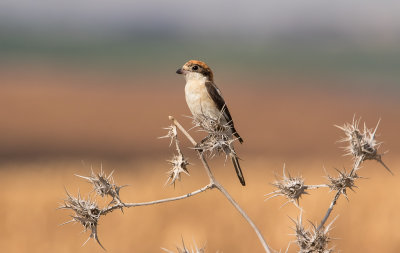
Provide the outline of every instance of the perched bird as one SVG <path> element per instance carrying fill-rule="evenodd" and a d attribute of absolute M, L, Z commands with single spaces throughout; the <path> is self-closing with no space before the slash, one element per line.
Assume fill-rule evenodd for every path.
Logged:
<path fill-rule="evenodd" d="M 194 117 L 204 116 L 220 122 L 223 125 L 229 126 L 230 133 L 232 138 L 234 137 L 238 139 L 241 144 L 243 140 L 235 129 L 232 118 L 220 91 L 214 82 L 212 70 L 203 61 L 191 60 L 184 64 L 182 68 L 180 68 L 175 72 L 184 76 L 186 80 L 185 93 L 186 101 L 190 110 Z M 234 154 L 230 154 L 232 161 L 241 184 L 244 186 L 245 182 L 238 159 Z"/>

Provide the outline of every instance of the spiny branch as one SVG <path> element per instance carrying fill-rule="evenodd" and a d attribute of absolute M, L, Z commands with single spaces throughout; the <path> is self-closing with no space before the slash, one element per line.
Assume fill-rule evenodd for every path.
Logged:
<path fill-rule="evenodd" d="M 320 230 L 325 224 L 329 217 L 341 194 L 341 193 L 339 190 L 335 195 L 325 215 L 321 221 L 317 229 L 318 230 Z"/>
<path fill-rule="evenodd" d="M 301 176 L 294 177 L 285 174 L 285 168 L 284 166 L 282 179 L 277 180 L 272 184 L 278 189 L 266 195 L 268 199 L 280 196 L 285 196 L 288 200 L 284 205 L 291 202 L 295 205 L 302 211 L 299 205 L 299 198 L 305 194 L 307 189 L 314 189 L 324 187 L 328 187 L 330 190 L 336 192 L 328 208 L 318 226 L 311 223 L 313 229 L 309 230 L 304 229 L 301 223 L 301 212 L 298 221 L 294 221 L 296 225 L 296 229 L 297 243 L 300 248 L 300 253 L 318 252 L 331 253 L 333 248 L 327 249 L 327 245 L 331 238 L 327 234 L 336 218 L 327 225 L 327 221 L 332 213 L 335 206 L 341 195 L 347 198 L 347 189 L 352 190 L 357 187 L 355 182 L 362 177 L 357 174 L 360 168 L 362 163 L 368 160 L 375 160 L 393 175 L 392 171 L 386 165 L 382 160 L 383 153 L 378 152 L 381 142 L 377 142 L 375 138 L 377 129 L 379 122 L 374 129 L 368 129 L 365 124 L 363 129 L 359 128 L 360 119 L 353 118 L 352 123 L 346 123 L 342 126 L 335 126 L 344 131 L 345 137 L 339 141 L 348 143 L 344 148 L 346 155 L 352 156 L 353 160 L 353 164 L 350 172 L 342 171 L 336 169 L 339 174 L 335 177 L 327 175 L 328 184 L 316 185 L 305 185 L 304 180 Z"/>
<path fill-rule="evenodd" d="M 102 214 L 106 214 L 113 211 L 113 210 L 118 209 L 123 207 L 130 208 L 130 207 L 145 206 L 159 204 L 169 202 L 180 200 L 196 195 L 210 189 L 214 188 L 215 186 L 211 184 L 209 184 L 197 190 L 180 196 L 163 199 L 153 201 L 134 203 L 124 203 L 116 204 L 107 208 L 102 211 Z"/>
<path fill-rule="evenodd" d="M 202 150 L 196 149 L 202 163 L 210 180 L 209 184 L 200 189 L 181 196 L 146 202 L 136 203 L 126 203 L 121 201 L 119 197 L 119 187 L 115 184 L 111 176 L 107 176 L 102 172 L 98 175 L 92 173 L 91 177 L 80 177 L 89 181 L 93 186 L 96 192 L 102 193 L 99 196 L 111 195 L 113 197 L 113 201 L 106 207 L 102 209 L 98 208 L 95 202 L 82 200 L 76 199 L 68 194 L 69 198 L 66 203 L 61 208 L 74 210 L 75 214 L 73 221 L 82 223 L 87 228 L 92 230 L 91 238 L 95 238 L 100 245 L 102 246 L 97 236 L 97 228 L 98 220 L 101 215 L 105 215 L 117 209 L 129 208 L 132 207 L 154 205 L 184 199 L 198 194 L 210 189 L 217 188 L 240 213 L 254 230 L 266 252 L 270 253 L 271 251 L 261 233 L 254 223 L 238 204 L 215 178 L 209 166 Z M 169 133 L 165 137 L 171 137 L 171 143 L 175 141 L 177 151 L 178 155 L 181 159 L 170 161 L 173 164 L 173 168 L 178 167 L 184 170 L 187 163 L 180 149 L 177 137 L 176 126 L 186 136 L 193 145 L 196 148 L 198 144 L 178 121 L 171 116 L 168 118 L 174 123 L 169 129 Z M 178 170 L 178 176 L 173 176 L 172 183 L 178 177 L 181 170 Z M 111 194 L 110 189 L 115 189 L 115 193 Z M 76 202 L 79 204 L 73 205 L 69 204 L 70 202 L 74 203 Z M 90 222 L 86 222 L 89 218 L 94 221 Z M 86 217 L 80 217 L 82 212 Z M 96 216 L 92 215 L 94 209 Z M 114 195 L 118 197 L 117 199 Z"/>
<path fill-rule="evenodd" d="M 346 188 L 351 188 L 354 184 L 354 180 L 358 178 L 357 174 L 355 174 L 362 162 L 364 158 L 362 156 L 360 157 L 355 159 L 354 162 L 353 167 L 347 178 L 342 175 L 347 176 L 341 172 L 339 172 L 343 179 L 350 179 L 352 183 L 345 185 L 347 184 L 343 184 L 339 186 L 341 187 L 336 187 L 336 191 L 337 191 L 333 199 L 330 204 L 329 208 L 328 208 L 326 213 L 320 223 L 317 229 L 318 230 L 322 228 L 325 224 L 333 210 L 334 206 L 336 205 L 337 201 L 342 193 L 345 194 L 346 198 L 347 198 L 346 192 Z"/>
<path fill-rule="evenodd" d="M 268 253 L 272 253 L 269 247 L 261 233 L 257 227 L 254 223 L 246 213 L 239 205 L 215 178 L 204 156 L 204 152 L 197 150 L 197 151 L 208 176 L 210 180 L 210 184 L 212 185 L 220 191 L 245 219 L 253 229 L 257 236 L 264 249 Z M 198 144 L 185 129 L 174 117 L 170 116 L 169 115 L 169 119 L 173 122 L 174 125 L 178 127 L 181 132 L 185 135 L 195 148 Z"/>

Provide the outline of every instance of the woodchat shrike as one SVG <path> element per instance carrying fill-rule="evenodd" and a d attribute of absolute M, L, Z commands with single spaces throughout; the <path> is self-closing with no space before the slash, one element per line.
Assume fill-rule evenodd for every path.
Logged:
<path fill-rule="evenodd" d="M 186 101 L 190 110 L 194 117 L 206 117 L 218 121 L 223 125 L 229 126 L 231 137 L 235 137 L 241 144 L 243 140 L 235 129 L 232 118 L 220 91 L 214 82 L 212 70 L 203 61 L 191 60 L 184 64 L 182 68 L 180 68 L 175 72 L 184 76 L 186 80 L 185 93 Z M 231 155 L 232 161 L 241 184 L 245 187 L 245 181 L 238 159 L 235 155 Z"/>

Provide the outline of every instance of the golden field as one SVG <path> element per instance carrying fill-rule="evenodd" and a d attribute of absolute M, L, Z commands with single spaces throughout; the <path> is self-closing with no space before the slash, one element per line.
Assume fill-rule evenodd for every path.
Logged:
<path fill-rule="evenodd" d="M 206 243 L 207 252 L 263 252 L 253 231 L 230 204 L 218 191 L 212 190 L 184 200 L 152 206 L 131 208 L 123 214 L 117 211 L 101 219 L 99 227 L 100 239 L 109 252 L 161 252 L 160 247 L 172 249 L 179 245 L 182 236 L 189 246 L 194 239 L 199 247 Z M 93 241 L 89 241 L 86 246 L 80 247 L 90 234 L 80 232 L 83 228 L 78 224 L 59 227 L 58 225 L 68 220 L 70 212 L 66 210 L 56 210 L 58 204 L 62 202 L 64 195 L 64 185 L 71 193 L 76 194 L 78 187 L 82 194 L 89 192 L 88 185 L 72 174 L 88 175 L 90 166 L 83 166 L 80 161 L 70 162 L 34 163 L 2 166 L 1 176 L 2 227 L 0 241 L 3 252 L 102 252 L 101 248 Z M 331 244 L 344 252 L 398 252 L 400 248 L 400 236 L 397 230 L 400 219 L 398 215 L 400 191 L 397 177 L 391 176 L 373 161 L 363 168 L 360 174 L 370 179 L 359 180 L 356 193 L 349 192 L 349 203 L 342 197 L 333 213 L 333 217 L 339 216 L 330 235 L 335 239 Z M 288 242 L 294 239 L 291 228 L 293 224 L 288 217 L 296 218 L 299 214 L 298 209 L 292 205 L 280 206 L 286 201 L 281 197 L 264 202 L 264 194 L 273 190 L 269 184 L 273 179 L 273 171 L 280 173 L 283 159 L 254 158 L 246 158 L 243 165 L 248 186 L 241 187 L 229 163 L 225 166 L 220 162 L 212 162 L 215 168 L 215 174 L 260 228 L 268 243 L 275 249 L 285 249 Z M 165 172 L 168 167 L 160 158 L 159 161 L 138 161 L 115 165 L 104 162 L 103 167 L 108 171 L 115 169 L 115 181 L 120 184 L 131 184 L 122 191 L 122 200 L 129 202 L 140 202 L 181 195 L 199 188 L 208 182 L 198 161 L 190 170 L 191 176 L 184 176 L 182 182 L 177 183 L 176 188 L 167 186 L 163 187 L 166 177 Z M 316 222 L 321 219 L 334 194 L 325 189 L 308 191 L 312 194 L 302 199 L 300 203 L 306 209 L 302 219 Z M 299 158 L 286 165 L 293 174 L 301 173 L 306 179 L 306 183 L 315 184 L 324 182 L 322 166 L 314 158 L 304 159 Z M 396 168 L 400 161 L 392 162 L 391 167 Z M 295 252 L 296 246 L 292 245 L 290 252 Z"/>
<path fill-rule="evenodd" d="M 125 202 L 140 202 L 182 195 L 208 184 L 205 172 L 191 149 L 183 150 L 193 164 L 189 168 L 191 176 L 186 176 L 174 187 L 164 185 L 168 164 L 164 161 L 170 158 L 174 148 L 168 148 L 168 141 L 155 138 L 166 134 L 162 128 L 169 125 L 167 116 L 172 114 L 190 129 L 190 120 L 181 115 L 188 114 L 183 95 L 183 81 L 172 74 L 162 85 L 160 77 L 121 77 L 82 73 L 47 72 L 43 70 L 26 71 L 22 73 L 9 69 L 2 72 L 0 91 L 0 144 L 1 159 L 0 168 L 1 214 L 0 247 L 2 252 L 103 252 L 93 240 L 81 247 L 89 234 L 82 234 L 80 224 L 57 226 L 69 219 L 69 211 L 56 209 L 65 196 L 64 187 L 75 195 L 79 188 L 83 196 L 90 191 L 88 184 L 73 174 L 88 175 L 91 166 L 98 171 L 101 163 L 107 174 L 115 169 L 114 178 L 118 184 L 130 186 L 122 190 L 121 197 Z M 242 80 L 233 82 L 233 77 L 224 76 L 217 80 L 225 96 L 239 131 L 246 141 L 237 150 L 242 161 L 247 187 L 241 186 L 229 161 L 224 166 L 224 157 L 217 157 L 210 162 L 216 176 L 255 222 L 272 248 L 284 251 L 289 241 L 294 241 L 291 218 L 299 216 L 299 210 L 291 204 L 280 208 L 285 199 L 277 198 L 264 202 L 264 194 L 273 190 L 274 173 L 280 174 L 284 163 L 293 175 L 301 174 L 309 185 L 324 183 L 324 166 L 329 173 L 334 174 L 334 168 L 351 167 L 351 158 L 342 156 L 341 145 L 334 142 L 344 135 L 332 125 L 351 121 L 354 114 L 362 116 L 372 128 L 381 117 L 378 140 L 384 141 L 381 151 L 390 150 L 382 159 L 395 172 L 393 177 L 374 161 L 366 162 L 359 174 L 366 179 L 359 179 L 355 193 L 349 192 L 349 203 L 341 197 L 330 220 L 339 214 L 331 234 L 334 239 L 331 245 L 343 252 L 400 252 L 399 213 L 400 205 L 399 164 L 400 138 L 398 134 L 400 127 L 400 105 L 395 94 L 386 94 L 380 91 L 324 89 L 317 88 L 322 80 L 296 79 L 274 77 L 263 81 L 255 80 L 252 86 L 240 85 Z M 206 245 L 206 252 L 263 252 L 255 234 L 218 191 L 212 190 L 184 200 L 152 206 L 127 209 L 124 214 L 117 211 L 101 219 L 99 227 L 100 239 L 109 252 L 161 252 L 161 246 L 172 250 L 184 238 L 187 244 Z M 327 189 L 311 190 L 300 202 L 304 209 L 303 219 L 318 222 L 324 214 L 333 196 Z M 182 140 L 183 147 L 189 147 L 189 142 Z M 290 252 L 295 252 L 296 246 L 292 244 Z M 294 87 L 286 85 L 295 82 L 299 85 Z M 313 81 L 313 86 L 303 85 Z M 201 135 L 193 130 L 195 137 Z"/>

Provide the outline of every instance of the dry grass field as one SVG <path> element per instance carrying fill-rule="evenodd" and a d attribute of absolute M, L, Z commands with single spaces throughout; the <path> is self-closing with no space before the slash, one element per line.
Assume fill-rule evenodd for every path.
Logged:
<path fill-rule="evenodd" d="M 2 252 L 103 252 L 93 240 L 84 247 L 80 247 L 89 235 L 80 233 L 82 226 L 69 224 L 62 227 L 56 226 L 69 219 L 69 211 L 56 210 L 57 204 L 61 202 L 64 195 L 63 185 L 72 193 L 76 194 L 78 187 L 82 192 L 89 192 L 87 184 L 72 175 L 76 173 L 86 175 L 89 171 L 89 167 L 77 162 L 40 162 L 23 164 L 3 165 L 0 172 L 2 180 L 1 187 L 1 207 L 2 227 L 0 234 Z M 101 241 L 110 252 L 161 252 L 160 247 L 173 249 L 179 242 L 182 235 L 189 245 L 194 239 L 199 246 L 206 243 L 207 252 L 262 252 L 259 242 L 250 227 L 222 196 L 219 192 L 213 190 L 185 200 L 155 206 L 131 208 L 122 214 L 118 211 L 104 217 L 100 220 L 99 233 Z M 400 220 L 398 215 L 400 191 L 397 177 L 392 177 L 373 161 L 362 169 L 361 175 L 369 178 L 358 182 L 359 189 L 349 195 L 350 203 L 342 197 L 332 216 L 339 215 L 331 234 L 336 239 L 331 243 L 344 252 L 396 252 L 400 250 L 398 227 Z M 225 168 L 221 162 L 212 162 L 215 167 L 216 175 L 257 224 L 272 247 L 284 249 L 289 241 L 293 240 L 290 217 L 297 217 L 299 213 L 297 208 L 291 205 L 280 208 L 285 199 L 279 198 L 264 202 L 264 194 L 273 190 L 269 184 L 273 179 L 273 171 L 280 172 L 284 158 L 270 160 L 260 157 L 247 158 L 243 164 L 249 186 L 241 187 L 229 163 Z M 161 159 L 157 161 L 136 161 L 117 165 L 110 163 L 102 164 L 106 168 L 114 168 L 116 182 L 131 185 L 122 192 L 122 199 L 126 201 L 139 202 L 181 195 L 205 185 L 207 181 L 199 162 L 193 161 L 196 165 L 191 167 L 191 177 L 183 177 L 183 182 L 177 184 L 175 190 L 171 187 L 163 187 L 166 176 L 167 165 Z M 305 209 L 304 220 L 319 221 L 333 196 L 327 189 L 311 191 L 301 202 Z M 293 174 L 301 173 L 306 179 L 307 183 L 314 184 L 324 182 L 322 166 L 311 158 L 305 159 L 299 157 L 287 165 Z M 391 162 L 392 168 L 399 167 L 400 161 Z M 293 245 L 290 252 L 294 252 L 297 246 Z"/>
<path fill-rule="evenodd" d="M 88 235 L 80 233 L 82 229 L 79 224 L 58 226 L 69 219 L 69 211 L 55 210 L 65 197 L 64 186 L 75 195 L 80 188 L 82 195 L 90 191 L 88 185 L 73 174 L 88 175 L 91 165 L 96 171 L 102 163 L 106 173 L 114 169 L 116 183 L 131 185 L 121 191 L 122 200 L 129 202 L 140 202 L 181 195 L 204 186 L 208 182 L 204 172 L 192 149 L 185 152 L 193 165 L 189 167 L 191 175 L 186 177 L 174 187 L 164 186 L 168 165 L 165 161 L 173 153 L 166 140 L 157 140 L 157 136 L 166 134 L 161 128 L 169 125 L 167 116 L 172 114 L 189 127 L 191 121 L 180 115 L 188 114 L 183 95 L 183 81 L 172 75 L 166 84 L 153 86 L 161 80 L 156 78 L 111 77 L 86 74 L 43 73 L 39 70 L 21 73 L 7 69 L 1 74 L 0 99 L 0 152 L 1 156 L 0 171 L 0 247 L 2 252 L 103 252 L 93 240 L 81 247 Z M 277 198 L 264 202 L 264 195 L 273 189 L 270 184 L 274 179 L 274 172 L 280 174 L 284 164 L 293 175 L 302 174 L 308 184 L 325 183 L 323 167 L 333 174 L 335 168 L 351 167 L 350 158 L 344 157 L 336 142 L 343 134 L 332 125 L 351 121 L 354 114 L 362 116 L 372 128 L 381 117 L 378 140 L 384 141 L 381 151 L 390 150 L 383 159 L 394 172 L 392 176 L 374 161 L 366 162 L 360 173 L 365 179 L 360 179 L 354 193 L 349 193 L 349 202 L 341 197 L 332 217 L 339 215 L 331 234 L 337 249 L 343 252 L 400 252 L 400 214 L 399 154 L 400 150 L 400 105 L 395 94 L 386 94 L 382 91 L 319 89 L 304 85 L 311 80 L 285 79 L 255 80 L 251 88 L 236 83 L 228 88 L 229 77 L 220 80 L 220 86 L 228 102 L 238 129 L 246 142 L 238 148 L 248 186 L 240 186 L 230 162 L 225 165 L 222 156 L 210 161 L 217 177 L 260 228 L 268 243 L 275 249 L 285 249 L 288 242 L 294 239 L 291 228 L 293 224 L 288 217 L 297 217 L 300 211 L 292 205 L 279 208 L 286 200 Z M 101 219 L 99 227 L 100 239 L 109 252 L 161 252 L 161 247 L 172 249 L 179 244 L 182 236 L 189 245 L 194 239 L 199 246 L 206 244 L 206 252 L 262 252 L 262 248 L 250 227 L 230 205 L 219 192 L 213 190 L 181 201 L 153 206 L 127 209 L 124 214 L 117 211 Z M 311 191 L 300 201 L 305 210 L 304 220 L 319 222 L 334 195 L 326 189 Z M 297 81 L 298 87 L 284 85 Z M 312 80 L 316 88 L 321 80 Z M 182 144 L 187 148 L 190 144 L 185 140 Z M 295 252 L 296 246 L 292 245 L 290 252 Z"/>

